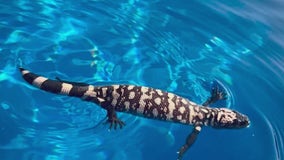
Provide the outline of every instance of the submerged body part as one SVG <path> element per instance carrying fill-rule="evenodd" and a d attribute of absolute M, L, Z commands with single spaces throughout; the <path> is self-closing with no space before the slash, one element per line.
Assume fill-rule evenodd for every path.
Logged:
<path fill-rule="evenodd" d="M 179 151 L 179 155 L 178 159 L 180 159 L 186 150 L 193 144 L 196 139 L 198 134 L 201 130 L 201 126 L 210 126 L 214 128 L 243 128 L 249 126 L 249 120 L 247 116 L 233 110 L 225 108 L 210 108 L 209 105 L 221 99 L 225 99 L 225 95 L 217 89 L 212 89 L 212 95 L 203 105 L 199 105 L 185 98 L 178 96 L 178 95 L 157 89 L 143 86 L 129 85 L 120 85 L 98 86 L 75 82 L 63 81 L 58 78 L 53 80 L 40 76 L 22 68 L 20 68 L 23 78 L 32 85 L 45 91 L 57 94 L 61 94 L 80 98 L 85 101 L 93 102 L 107 111 L 107 120 L 110 124 L 110 128 L 116 129 L 119 125 L 120 129 L 126 124 L 117 118 L 116 112 L 124 112 L 143 117 L 189 125 L 193 125 L 194 129 L 189 135 L 186 141 L 185 145 L 183 145 Z"/>

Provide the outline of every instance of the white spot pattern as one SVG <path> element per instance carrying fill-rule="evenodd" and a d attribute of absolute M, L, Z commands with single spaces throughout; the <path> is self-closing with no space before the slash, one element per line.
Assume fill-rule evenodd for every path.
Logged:
<path fill-rule="evenodd" d="M 112 85 L 114 90 L 117 90 L 120 86 L 121 85 Z"/>
<path fill-rule="evenodd" d="M 59 93 L 64 94 L 68 95 L 71 90 L 73 86 L 73 85 L 66 83 L 62 83 L 62 85 L 61 92 Z"/>
<path fill-rule="evenodd" d="M 84 94 L 82 98 L 82 99 L 86 99 L 88 97 L 97 97 L 97 94 L 98 93 L 94 92 L 94 86 L 93 85 L 89 85 L 88 88 L 88 89 Z"/>
<path fill-rule="evenodd" d="M 138 107 L 137 111 L 139 114 L 143 114 L 145 107 L 141 106 L 139 106 L 139 109 Z"/>
<path fill-rule="evenodd" d="M 131 90 L 135 87 L 133 85 L 129 85 L 128 88 L 128 90 Z"/>
<path fill-rule="evenodd" d="M 185 109 L 184 105 L 183 107 L 182 105 L 179 109 L 179 111 L 182 115 L 184 113 Z"/>
<path fill-rule="evenodd" d="M 152 90 L 149 94 L 151 95 L 145 94 L 148 92 L 148 88 L 144 87 L 142 87 L 141 90 L 142 94 L 141 95 L 140 100 L 144 100 L 143 101 L 152 99 L 152 96 L 153 92 Z"/>
<path fill-rule="evenodd" d="M 130 102 L 129 101 L 125 101 L 124 103 L 126 110 L 129 110 L 130 106 Z"/>
<path fill-rule="evenodd" d="M 182 98 L 182 100 L 181 100 L 183 104 L 187 104 L 188 102 L 187 103 L 186 99 Z"/>
<path fill-rule="evenodd" d="M 23 70 L 22 72 L 22 76 L 23 75 L 30 73 L 31 72 L 27 70 Z"/>
<path fill-rule="evenodd" d="M 194 105 L 193 106 L 197 105 L 197 104 L 191 101 L 188 101 L 190 105 Z"/>
<path fill-rule="evenodd" d="M 119 86 L 114 86 L 114 88 L 112 89 L 114 89 L 112 93 L 113 98 L 117 100 L 120 96 L 120 95 L 117 91 L 117 90 Z"/>
<path fill-rule="evenodd" d="M 101 88 L 103 96 L 104 97 L 106 97 L 107 87 L 102 87 L 104 88 Z"/>
<path fill-rule="evenodd" d="M 200 132 L 201 131 L 201 127 L 200 126 L 196 126 L 195 129 Z"/>
<path fill-rule="evenodd" d="M 105 100 L 101 98 L 97 98 L 100 103 L 104 102 Z"/>
<path fill-rule="evenodd" d="M 161 98 L 157 97 L 158 98 L 155 98 L 154 102 L 158 105 L 162 104 L 161 103 Z"/>
<path fill-rule="evenodd" d="M 145 108 L 146 104 L 146 102 L 142 99 L 140 99 L 139 104 L 139 106 Z"/>
<path fill-rule="evenodd" d="M 195 115 L 196 117 L 196 112 L 194 111 L 194 107 L 190 105 L 189 108 L 189 123 L 191 124 L 195 123 L 193 122 Z"/>
<path fill-rule="evenodd" d="M 155 107 L 153 110 L 153 114 L 155 118 L 156 117 L 158 116 L 158 111 Z"/>
<path fill-rule="evenodd" d="M 135 95 L 135 93 L 136 92 L 132 91 L 129 93 L 129 97 L 127 98 L 131 99 L 134 99 Z"/>
<path fill-rule="evenodd" d="M 168 106 L 168 113 L 166 114 L 167 120 L 171 120 L 171 118 L 175 117 L 173 115 L 173 111 L 175 108 L 175 103 L 171 100 L 175 97 L 174 96 L 172 93 L 168 93 L 168 101 L 169 105 Z"/>
<path fill-rule="evenodd" d="M 115 107 L 117 103 L 117 99 L 115 98 L 114 98 L 111 103 L 111 105 Z"/>
<path fill-rule="evenodd" d="M 174 98 L 174 94 L 170 93 L 168 93 L 168 97 L 170 101 L 171 100 Z"/>
<path fill-rule="evenodd" d="M 163 95 L 162 91 L 160 90 L 156 90 L 157 94 L 161 96 Z"/>
<path fill-rule="evenodd" d="M 201 111 L 205 113 L 208 113 L 208 110 L 207 109 L 203 109 L 202 107 Z"/>
<path fill-rule="evenodd" d="M 34 80 L 32 83 L 33 85 L 39 88 L 41 87 L 42 83 L 46 81 L 47 80 L 49 80 L 47 78 L 39 76 L 40 77 L 38 77 L 35 79 Z"/>

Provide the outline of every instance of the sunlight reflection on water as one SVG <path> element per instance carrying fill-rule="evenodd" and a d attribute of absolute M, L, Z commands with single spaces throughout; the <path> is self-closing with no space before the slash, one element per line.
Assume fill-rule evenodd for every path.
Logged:
<path fill-rule="evenodd" d="M 3 134 L 0 145 L 1 152 L 14 149 L 19 150 L 18 159 L 44 159 L 48 160 L 59 159 L 133 159 L 156 159 L 175 158 L 175 151 L 183 141 L 179 136 L 189 130 L 183 126 L 153 121 L 122 114 L 119 115 L 127 122 L 127 126 L 122 130 L 114 132 L 107 132 L 108 125 L 99 124 L 105 116 L 105 112 L 99 107 L 66 97 L 47 94 L 36 89 L 23 82 L 16 68 L 19 64 L 51 78 L 58 76 L 63 79 L 87 83 L 114 82 L 125 82 L 159 88 L 179 94 L 197 102 L 201 103 L 209 96 L 212 83 L 217 82 L 229 95 L 228 99 L 220 105 L 250 113 L 253 119 L 264 121 L 266 125 L 261 125 L 254 121 L 247 132 L 253 132 L 247 145 L 251 148 L 258 147 L 262 140 L 263 136 L 261 132 L 269 127 L 269 136 L 264 139 L 273 145 L 261 146 L 261 149 L 272 146 L 273 152 L 278 159 L 283 158 L 283 134 L 279 106 L 283 93 L 284 72 L 282 50 L 276 50 L 269 38 L 283 46 L 283 40 L 271 31 L 267 38 L 267 19 L 272 17 L 255 7 L 249 2 L 199 2 L 186 3 L 154 1 L 83 1 L 79 3 L 72 1 L 67 2 L 42 0 L 33 3 L 23 0 L 5 4 L 3 8 L 12 9 L 6 11 L 9 16 L 1 21 L 1 39 L 4 43 L 0 47 L 1 60 L 0 79 L 0 88 L 7 93 L 1 101 L 0 110 Z M 200 153 L 190 153 L 192 157 L 200 157 Z M 276 27 L 278 32 L 284 33 L 282 29 Z M 230 7 L 231 3 L 235 4 L 237 8 Z M 254 96 L 253 103 L 247 102 Z M 258 111 L 254 112 L 254 107 L 259 107 Z M 279 24 L 273 18 L 273 24 Z M 264 156 L 260 150 L 258 156 Z M 22 95 L 15 98 L 15 93 Z M 256 11 L 260 14 L 247 11 Z M 10 6 L 15 6 L 14 11 Z"/>

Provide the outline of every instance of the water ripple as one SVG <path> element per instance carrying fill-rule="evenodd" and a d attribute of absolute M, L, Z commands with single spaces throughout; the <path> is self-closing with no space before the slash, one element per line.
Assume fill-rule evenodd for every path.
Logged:
<path fill-rule="evenodd" d="M 267 150 L 267 157 L 275 157 L 275 159 L 283 159 L 283 149 L 282 112 L 284 80 L 283 51 L 283 32 L 280 1 L 273 1 L 266 7 L 267 2 L 254 3 L 242 1 L 231 2 L 219 1 L 182 3 L 175 1 L 168 2 L 157 0 L 153 1 L 129 0 L 79 1 L 42 0 L 34 2 L 23 0 L 19 1 L 6 1 L 0 4 L 1 9 L 0 14 L 1 19 L 0 24 L 1 37 L 0 54 L 1 58 L 0 81 L 1 96 L 0 113 L 1 130 L 0 153 L 7 152 L 7 159 L 136 159 L 165 159 L 162 155 L 166 154 L 168 159 L 176 158 L 174 152 L 184 140 L 180 136 L 188 134 L 189 130 L 183 126 L 143 119 L 123 114 L 118 115 L 128 124 L 123 130 L 107 132 L 107 126 L 100 123 L 105 116 L 105 111 L 95 105 L 70 98 L 43 93 L 23 82 L 16 66 L 23 66 L 52 78 L 58 77 L 68 80 L 97 84 L 119 82 L 145 85 L 170 91 L 201 103 L 210 95 L 211 86 L 216 83 L 229 94 L 229 98 L 221 105 L 248 113 L 252 121 L 251 127 L 243 131 L 247 143 L 230 146 L 245 145 L 235 152 L 239 157 L 231 157 L 241 159 L 253 159 L 262 155 L 262 150 Z M 254 148 L 254 157 L 238 153 L 247 152 Z M 200 152 L 191 152 L 190 156 L 200 158 Z M 237 135 L 228 132 L 229 139 L 235 139 Z M 266 145 L 261 146 L 262 141 L 273 145 L 273 147 Z M 215 158 L 223 159 L 217 154 L 209 154 Z M 201 139 L 212 138 L 211 134 Z M 262 132 L 267 131 L 267 136 Z"/>

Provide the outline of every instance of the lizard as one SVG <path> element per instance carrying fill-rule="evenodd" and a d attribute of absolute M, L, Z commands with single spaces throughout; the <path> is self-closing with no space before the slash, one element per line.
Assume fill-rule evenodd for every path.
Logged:
<path fill-rule="evenodd" d="M 30 71 L 20 67 L 19 69 L 24 80 L 30 84 L 42 90 L 57 94 L 68 95 L 68 96 L 81 98 L 82 100 L 94 103 L 107 111 L 107 123 L 110 124 L 109 129 L 117 129 L 117 127 L 122 128 L 126 124 L 118 118 L 116 112 L 123 112 L 142 117 L 188 125 L 192 125 L 193 129 L 187 137 L 184 145 L 179 150 L 177 160 L 181 160 L 184 154 L 196 140 L 203 126 L 209 126 L 214 128 L 233 129 L 245 128 L 249 126 L 250 122 L 248 116 L 234 110 L 226 108 L 211 108 L 209 105 L 219 100 L 226 98 L 226 94 L 217 88 L 211 90 L 211 96 L 201 105 L 196 104 L 188 99 L 173 93 L 149 87 L 127 84 L 119 84 L 99 86 L 78 82 L 64 81 L 58 78 L 54 80 L 47 78 L 31 72 Z"/>

